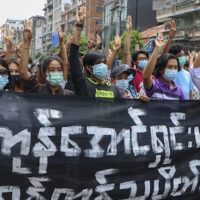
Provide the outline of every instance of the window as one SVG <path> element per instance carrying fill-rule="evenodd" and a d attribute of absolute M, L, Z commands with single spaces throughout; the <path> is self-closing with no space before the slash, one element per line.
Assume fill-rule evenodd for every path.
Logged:
<path fill-rule="evenodd" d="M 96 19 L 96 25 L 102 25 L 103 23 L 102 19 Z"/>
<path fill-rule="evenodd" d="M 104 0 L 96 0 L 97 3 L 104 3 Z"/>
<path fill-rule="evenodd" d="M 97 7 L 96 10 L 97 13 L 103 13 L 103 8 L 101 7 Z"/>

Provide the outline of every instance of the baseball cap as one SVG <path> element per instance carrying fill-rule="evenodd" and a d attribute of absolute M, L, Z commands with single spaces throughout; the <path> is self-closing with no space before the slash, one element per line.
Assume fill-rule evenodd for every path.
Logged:
<path fill-rule="evenodd" d="M 132 73 L 134 75 L 135 74 L 135 70 L 133 70 L 128 66 L 129 65 L 123 64 L 122 65 L 114 67 L 111 72 L 111 78 L 114 78 L 125 72 L 129 75 Z"/>

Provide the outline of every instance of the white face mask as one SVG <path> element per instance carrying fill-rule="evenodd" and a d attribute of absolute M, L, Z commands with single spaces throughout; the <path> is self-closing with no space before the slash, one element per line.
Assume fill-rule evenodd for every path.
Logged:
<path fill-rule="evenodd" d="M 178 70 L 165 69 L 164 75 L 163 76 L 166 80 L 171 81 L 175 80 L 176 78 L 176 76 L 178 72 Z"/>
<path fill-rule="evenodd" d="M 138 62 L 138 67 L 142 69 L 145 69 L 148 63 L 148 60 L 142 60 Z"/>
<path fill-rule="evenodd" d="M 120 88 L 124 90 L 127 90 L 129 85 L 129 80 L 127 79 L 123 79 L 121 80 L 116 80 L 116 85 Z"/>

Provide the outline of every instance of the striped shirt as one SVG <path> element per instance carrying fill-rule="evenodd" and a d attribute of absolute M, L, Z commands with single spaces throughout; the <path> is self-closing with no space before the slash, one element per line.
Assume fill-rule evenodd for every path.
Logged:
<path fill-rule="evenodd" d="M 154 81 L 153 79 L 153 84 L 151 89 L 149 90 L 145 90 L 148 97 L 152 98 L 150 99 L 163 100 L 182 100 L 184 99 L 182 89 L 173 82 L 174 86 L 173 90 L 172 88 L 171 90 L 168 85 L 160 79 L 155 79 Z"/>

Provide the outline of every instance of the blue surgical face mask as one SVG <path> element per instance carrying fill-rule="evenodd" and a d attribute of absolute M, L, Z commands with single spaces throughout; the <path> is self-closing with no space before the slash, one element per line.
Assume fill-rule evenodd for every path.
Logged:
<path fill-rule="evenodd" d="M 129 84 L 129 80 L 127 79 L 123 79 L 121 80 L 116 80 L 116 85 L 120 88 L 126 90 L 128 89 Z"/>
<path fill-rule="evenodd" d="M 8 84 L 9 80 L 8 81 L 8 76 L 4 76 L 0 75 L 0 90 L 4 89 L 4 87 Z"/>
<path fill-rule="evenodd" d="M 180 66 L 183 67 L 184 67 L 185 64 L 187 60 L 185 56 L 181 56 L 178 58 Z"/>
<path fill-rule="evenodd" d="M 133 74 L 130 74 L 128 77 L 128 81 L 131 82 L 132 81 L 134 77 L 133 78 Z"/>
<path fill-rule="evenodd" d="M 164 75 L 163 76 L 166 80 L 171 81 L 175 80 L 176 78 L 176 77 L 178 70 L 165 69 Z"/>
<path fill-rule="evenodd" d="M 107 76 L 108 72 L 108 66 L 106 64 L 102 63 L 98 64 L 97 64 L 92 67 L 92 73 L 97 79 L 101 80 L 105 80 Z"/>
<path fill-rule="evenodd" d="M 142 60 L 138 62 L 138 67 L 142 69 L 146 68 L 147 64 L 148 64 L 148 60 Z"/>

